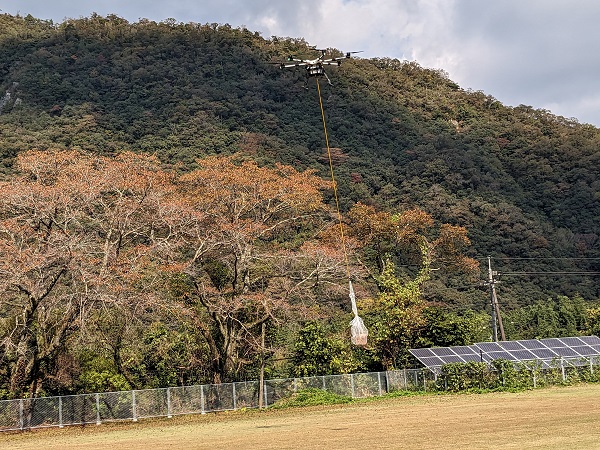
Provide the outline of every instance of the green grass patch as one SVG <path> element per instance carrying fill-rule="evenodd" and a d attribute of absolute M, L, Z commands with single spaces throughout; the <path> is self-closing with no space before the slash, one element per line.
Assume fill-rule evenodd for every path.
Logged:
<path fill-rule="evenodd" d="M 290 397 L 280 400 L 273 404 L 270 408 L 280 409 L 283 408 L 313 406 L 328 405 L 345 404 L 356 401 L 352 398 L 314 388 L 301 390 L 295 393 Z"/>

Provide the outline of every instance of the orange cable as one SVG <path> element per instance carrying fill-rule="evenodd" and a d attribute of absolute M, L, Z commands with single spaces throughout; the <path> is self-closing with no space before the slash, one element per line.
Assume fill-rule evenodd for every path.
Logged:
<path fill-rule="evenodd" d="M 318 77 L 315 77 L 316 81 L 320 105 L 323 124 L 330 169 L 335 201 L 338 217 L 339 226 L 342 246 L 345 258 L 346 268 L 348 279 L 350 280 L 349 260 L 346 247 L 342 221 L 342 216 L 340 210 L 339 201 L 333 166 L 332 158 L 329 141 L 324 110 Z"/>

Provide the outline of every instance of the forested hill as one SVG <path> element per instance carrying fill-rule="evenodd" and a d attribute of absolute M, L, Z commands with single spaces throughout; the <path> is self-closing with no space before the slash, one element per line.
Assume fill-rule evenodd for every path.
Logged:
<path fill-rule="evenodd" d="M 290 54 L 308 57 L 314 54 L 303 39 L 279 38 L 266 39 L 247 29 L 215 24 L 181 24 L 174 21 L 130 23 L 116 16 L 95 16 L 57 24 L 33 18 L 0 15 L 0 171 L 9 175 L 14 155 L 27 149 L 72 148 L 108 154 L 126 150 L 154 153 L 165 163 L 185 169 L 193 167 L 195 158 L 207 154 L 241 152 L 262 163 L 280 161 L 301 168 L 312 167 L 327 175 L 322 121 L 314 78 L 307 83 L 301 71 L 281 71 L 273 61 L 282 61 Z M 472 257 L 494 256 L 495 269 L 507 272 L 600 271 L 600 130 L 529 106 L 506 107 L 489 94 L 462 89 L 441 70 L 427 69 L 414 62 L 356 58 L 328 71 L 334 85 L 321 84 L 343 209 L 358 201 L 393 212 L 417 206 L 441 221 L 467 227 L 473 244 Z M 579 293 L 590 301 L 600 296 L 599 277 L 564 275 L 505 276 L 499 294 L 505 303 L 525 304 L 554 295 Z M 482 295 L 467 294 L 463 297 L 454 291 L 445 300 L 459 305 Z"/>

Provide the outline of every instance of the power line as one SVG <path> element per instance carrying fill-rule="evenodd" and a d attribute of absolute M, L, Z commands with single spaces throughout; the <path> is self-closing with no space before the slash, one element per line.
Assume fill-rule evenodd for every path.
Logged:
<path fill-rule="evenodd" d="M 497 275 L 600 275 L 600 271 L 594 270 L 582 270 L 574 267 L 575 270 L 549 270 L 545 271 L 541 270 L 529 270 L 515 271 L 517 270 L 505 271 L 499 270 Z M 476 258 L 479 260 L 485 260 L 489 261 L 493 260 L 508 261 L 588 261 L 600 261 L 600 257 L 489 257 L 485 258 Z"/>
<path fill-rule="evenodd" d="M 501 275 L 600 275 L 600 272 L 594 271 L 529 271 L 511 272 L 507 272 L 499 271 L 498 274 Z"/>
<path fill-rule="evenodd" d="M 600 257 L 491 257 L 491 259 L 502 260 L 581 260 L 585 261 L 586 260 L 593 261 L 600 260 Z M 477 260 L 486 261 L 488 260 L 488 257 L 478 257 Z"/>

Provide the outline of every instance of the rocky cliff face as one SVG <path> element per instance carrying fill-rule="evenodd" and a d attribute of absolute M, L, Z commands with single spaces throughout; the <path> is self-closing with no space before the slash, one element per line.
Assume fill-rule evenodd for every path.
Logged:
<path fill-rule="evenodd" d="M 21 104 L 22 100 L 16 96 L 16 91 L 19 83 L 14 81 L 6 91 L 3 97 L 0 98 L 0 114 L 6 111 L 6 112 L 10 111 L 13 107 Z"/>

